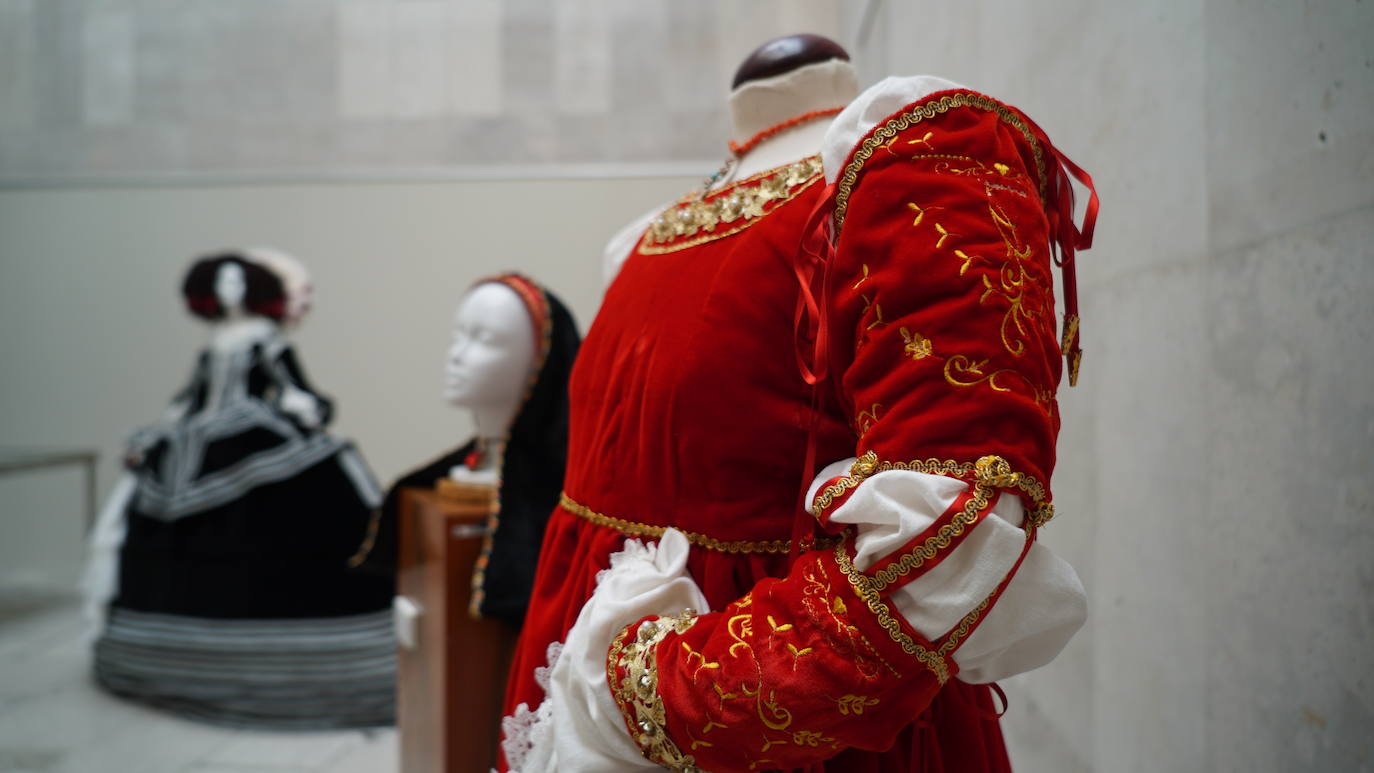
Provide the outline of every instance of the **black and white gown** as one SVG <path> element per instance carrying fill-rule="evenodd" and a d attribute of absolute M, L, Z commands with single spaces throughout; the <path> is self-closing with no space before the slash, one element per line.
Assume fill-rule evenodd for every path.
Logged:
<path fill-rule="evenodd" d="M 114 494 L 100 528 L 124 532 L 103 626 L 95 647 L 95 676 L 102 686 L 120 695 L 208 721 L 241 726 L 308 729 L 384 725 L 394 722 L 395 645 L 390 613 L 394 579 L 352 571 L 347 562 L 361 541 L 382 492 L 353 446 L 324 432 L 331 405 L 309 387 L 289 346 L 273 324 L 265 324 L 237 346 L 207 349 L 166 419 L 136 432 L 130 447 L 140 462 Z"/>

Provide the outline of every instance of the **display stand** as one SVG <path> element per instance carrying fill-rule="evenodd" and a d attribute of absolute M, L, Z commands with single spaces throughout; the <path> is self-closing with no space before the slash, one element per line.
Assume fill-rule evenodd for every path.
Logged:
<path fill-rule="evenodd" d="M 397 622 L 400 642 L 398 700 L 402 773 L 486 773 L 495 767 L 504 687 L 517 634 L 498 621 L 473 619 L 469 613 L 472 572 L 480 552 L 488 518 L 496 506 L 496 491 L 489 487 L 463 485 L 444 479 L 436 490 L 403 489 L 399 513 L 400 554 Z"/>

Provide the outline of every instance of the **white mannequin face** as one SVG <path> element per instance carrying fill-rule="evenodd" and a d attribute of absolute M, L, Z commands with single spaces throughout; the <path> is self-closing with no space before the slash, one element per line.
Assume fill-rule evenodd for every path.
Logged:
<path fill-rule="evenodd" d="M 535 354 L 533 325 L 525 306 L 514 290 L 502 284 L 488 282 L 475 287 L 464 296 L 456 312 L 452 343 L 449 349 L 444 381 L 444 397 L 453 404 L 478 412 L 479 424 L 508 426 L 522 398 Z M 481 414 L 487 414 L 488 420 L 483 422 Z"/>
<path fill-rule="evenodd" d="M 218 300 L 227 315 L 240 310 L 247 291 L 245 273 L 241 265 L 230 262 L 221 266 L 216 276 L 215 285 L 215 292 Z"/>

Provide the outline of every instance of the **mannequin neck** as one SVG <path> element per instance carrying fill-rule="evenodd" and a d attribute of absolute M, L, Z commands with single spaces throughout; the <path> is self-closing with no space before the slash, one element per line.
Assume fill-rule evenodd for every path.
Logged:
<path fill-rule="evenodd" d="M 485 439 L 488 443 L 503 442 L 509 431 L 518 407 L 518 402 L 505 405 L 498 405 L 476 406 L 471 408 L 474 426 L 477 437 Z"/>
<path fill-rule="evenodd" d="M 744 144 L 760 132 L 807 112 L 845 106 L 856 97 L 859 91 L 856 72 L 849 62 L 834 59 L 802 67 L 775 77 L 745 83 L 730 93 L 729 104 L 732 126 L 732 141 Z M 740 159 L 730 179 L 740 179 L 769 169 L 800 160 L 820 152 L 822 139 L 834 116 L 824 116 L 787 129 L 761 141 Z"/>
<path fill-rule="evenodd" d="M 499 486 L 506 444 L 505 437 L 490 437 L 479 434 L 475 441 L 474 450 L 464 462 L 451 468 L 449 472 L 449 478 L 460 483 L 471 485 L 492 486 Z"/>
<path fill-rule="evenodd" d="M 265 317 L 245 315 L 241 312 L 231 312 L 216 324 L 211 337 L 211 347 L 220 351 L 228 351 L 247 347 L 270 338 L 279 329 L 275 322 Z"/>

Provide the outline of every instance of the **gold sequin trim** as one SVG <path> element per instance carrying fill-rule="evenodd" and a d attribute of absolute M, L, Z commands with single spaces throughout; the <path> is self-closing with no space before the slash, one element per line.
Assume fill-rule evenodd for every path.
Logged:
<path fill-rule="evenodd" d="M 666 733 L 666 710 L 657 689 L 656 649 L 666 636 L 674 632 L 682 634 L 696 622 L 696 611 L 688 609 L 678 615 L 647 621 L 640 625 L 633 640 L 627 642 L 630 627 L 623 629 L 614 640 L 608 652 L 606 666 L 608 683 L 634 740 L 644 757 L 653 763 L 680 773 L 705 773 L 696 767 L 694 757 L 681 751 Z M 626 675 L 618 680 L 616 673 L 622 665 Z"/>
<path fill-rule="evenodd" d="M 735 234 L 749 227 L 821 179 L 822 166 L 818 155 L 791 164 L 761 173 L 711 192 L 704 198 L 697 193 L 691 194 L 655 218 L 642 238 L 639 247 L 641 254 L 663 254 L 685 249 Z"/>
<path fill-rule="evenodd" d="M 864 602 L 880 624 L 894 641 L 900 645 L 905 652 L 916 657 L 933 673 L 942 686 L 949 678 L 949 667 L 944 657 L 914 640 L 902 630 L 900 622 L 881 598 L 878 590 L 873 587 L 870 579 L 855 567 L 845 545 L 841 543 L 835 547 L 834 554 L 838 565 L 856 593 Z"/>
<path fill-rule="evenodd" d="M 574 501 L 564 492 L 560 497 L 560 505 L 569 512 L 599 526 L 613 529 L 627 536 L 658 539 L 670 527 L 640 523 L 604 515 Z M 719 540 L 699 533 L 678 529 L 693 545 L 712 551 L 733 554 L 789 554 L 791 550 L 791 540 L 743 541 L 729 541 Z M 832 538 L 822 538 L 815 540 L 804 540 L 801 546 L 802 550 L 829 548 L 839 540 Z"/>
<path fill-rule="evenodd" d="M 849 200 L 861 170 L 877 149 L 892 141 L 902 131 L 921 122 L 960 107 L 972 107 L 996 113 L 1000 119 L 1017 129 L 1031 147 L 1039 179 L 1039 190 L 1042 201 L 1046 198 L 1047 180 L 1043 149 L 1026 122 L 1009 108 L 988 97 L 965 92 L 959 92 L 920 104 L 890 120 L 869 134 L 855 151 L 849 163 L 840 176 L 837 186 L 834 220 L 837 236 L 843 224 Z"/>

